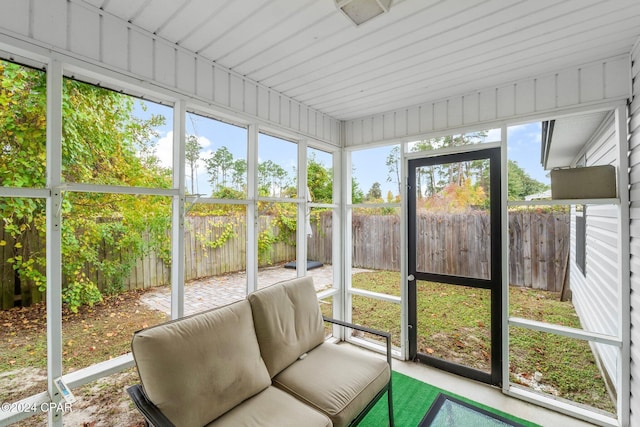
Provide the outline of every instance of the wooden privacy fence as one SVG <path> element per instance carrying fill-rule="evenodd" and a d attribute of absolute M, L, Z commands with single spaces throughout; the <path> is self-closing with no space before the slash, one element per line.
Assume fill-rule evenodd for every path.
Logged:
<path fill-rule="evenodd" d="M 566 281 L 566 286 L 568 291 L 570 244 L 570 215 L 566 213 L 543 213 L 523 211 L 509 213 L 509 243 L 510 253 L 509 260 L 510 284 L 557 292 L 562 291 Z"/>
<path fill-rule="evenodd" d="M 568 266 L 570 231 L 570 216 L 565 213 L 546 213 L 531 211 L 509 211 L 509 258 L 510 284 L 558 292 L 562 290 Z M 418 252 L 417 263 L 420 270 L 446 274 L 456 274 L 479 278 L 487 278 L 489 273 L 489 220 L 487 215 L 482 213 L 460 214 L 438 214 L 420 213 L 417 218 Z M 396 215 L 362 215 L 354 214 L 352 220 L 352 266 L 360 268 L 400 271 L 400 217 Z M 319 220 L 312 222 L 313 234 L 308 243 L 308 258 L 326 263 L 331 263 L 331 213 L 320 214 Z"/>
<path fill-rule="evenodd" d="M 21 301 L 26 305 L 33 303 L 40 302 L 44 298 L 43 293 L 38 290 L 37 286 L 27 283 L 22 283 L 16 279 L 16 275 L 12 264 L 8 260 L 20 256 L 22 252 L 39 253 L 44 254 L 45 248 L 45 240 L 40 238 L 39 234 L 35 227 L 26 228 L 23 233 L 25 236 L 25 241 L 22 248 L 16 248 L 10 233 L 5 230 L 3 226 L 4 222 L 0 221 L 0 260 L 0 302 L 3 309 L 13 307 L 16 301 Z M 34 265 L 34 267 L 44 273 L 44 266 L 40 266 Z"/>
<path fill-rule="evenodd" d="M 185 246 L 185 281 L 207 277 L 216 276 L 245 270 L 247 229 L 245 218 L 241 216 L 195 216 L 186 218 L 184 238 Z M 128 279 L 123 283 L 126 290 L 141 289 L 163 285 L 170 283 L 170 267 L 153 253 L 138 260 Z M 292 260 L 297 256 L 295 246 L 280 241 L 271 244 L 260 250 L 259 261 L 260 267 Z M 279 230 L 273 223 L 273 219 L 268 216 L 261 216 L 258 222 L 259 232 L 278 237 Z M 99 288 L 103 290 L 104 284 L 96 277 Z"/>
<path fill-rule="evenodd" d="M 243 216 L 220 216 L 190 217 L 185 220 L 185 281 L 245 270 L 246 248 L 246 222 Z M 16 250 L 13 239 L 0 225 L 0 240 L 6 243 L 0 246 L 0 304 L 2 309 L 10 308 L 16 304 L 26 306 L 43 300 L 44 295 L 31 283 L 21 283 L 11 265 L 7 260 L 15 256 Z M 170 283 L 170 267 L 156 254 L 152 252 L 137 261 L 122 285 L 123 290 L 145 289 Z M 285 242 L 276 242 L 261 248 L 259 256 L 259 267 L 293 260 L 296 256 L 296 247 Z M 278 237 L 280 231 L 271 217 L 261 216 L 258 222 L 259 232 L 266 236 Z M 35 230 L 26 237 L 25 249 L 30 248 L 44 256 L 45 241 Z M 84 272 L 88 279 L 93 281 L 101 291 L 112 288 L 113 284 L 107 282 L 101 273 L 87 267 Z M 99 245 L 100 259 L 119 259 L 123 253 L 116 253 L 103 242 Z M 44 265 L 40 269 L 44 275 Z"/>
<path fill-rule="evenodd" d="M 509 213 L 510 284 L 556 291 L 561 291 L 565 279 L 569 253 L 569 215 L 560 213 L 522 212 Z M 488 277 L 489 259 L 489 233 L 488 218 L 482 213 L 462 214 L 424 214 L 419 215 L 417 220 L 418 248 L 418 265 L 421 270 L 483 278 Z M 244 217 L 230 216 L 188 217 L 185 224 L 185 281 L 245 270 L 247 229 Z M 400 216 L 393 215 L 354 214 L 352 218 L 352 266 L 369 269 L 400 271 Z M 0 237 L 5 243 L 0 249 L 0 294 L 3 308 L 12 307 L 16 301 L 24 306 L 42 300 L 42 294 L 30 283 L 20 283 L 7 260 L 15 255 L 12 238 L 0 227 Z M 124 290 L 140 289 L 168 284 L 170 280 L 170 267 L 159 257 L 152 253 L 138 260 L 123 285 Z M 316 216 L 311 220 L 312 234 L 308 239 L 308 258 L 328 264 L 332 263 L 332 214 L 329 210 Z M 284 241 L 260 246 L 259 262 L 261 266 L 294 260 L 296 255 L 295 246 Z M 259 217 L 259 231 L 263 242 L 278 235 L 279 231 L 269 216 Z M 25 244 L 30 250 L 44 252 L 44 240 L 34 231 Z M 87 268 L 85 274 L 96 283 L 102 292 L 110 287 L 101 274 Z M 122 256 L 103 245 L 102 257 L 112 259 Z"/>
<path fill-rule="evenodd" d="M 483 279 L 490 279 L 490 241 L 491 237 L 489 216 L 484 213 L 473 212 L 464 214 L 416 214 L 416 265 L 418 271 Z"/>

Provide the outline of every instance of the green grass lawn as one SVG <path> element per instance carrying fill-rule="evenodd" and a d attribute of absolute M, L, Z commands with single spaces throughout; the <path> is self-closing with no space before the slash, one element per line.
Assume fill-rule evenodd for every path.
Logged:
<path fill-rule="evenodd" d="M 553 395 L 610 412 L 615 413 L 615 406 L 610 398 L 588 342 L 546 333 L 538 332 L 516 327 L 510 327 L 510 368 L 512 382 L 538 388 Z M 418 282 L 418 347 L 420 352 L 486 371 L 490 370 L 490 293 L 486 290 L 424 282 Z M 510 287 L 510 315 L 572 327 L 580 329 L 580 322 L 571 302 L 560 302 L 558 293 Z M 353 296 L 353 322 L 391 332 L 394 346 L 400 346 L 400 305 L 359 296 Z M 398 272 L 379 271 L 354 274 L 352 287 L 392 295 L 400 295 L 399 276 Z"/>

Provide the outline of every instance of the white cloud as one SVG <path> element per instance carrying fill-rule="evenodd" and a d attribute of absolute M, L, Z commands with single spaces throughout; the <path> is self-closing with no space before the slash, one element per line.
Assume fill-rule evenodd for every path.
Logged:
<path fill-rule="evenodd" d="M 196 136 L 199 143 L 201 147 L 201 152 L 204 148 L 205 149 L 212 146 L 212 143 L 207 137 L 203 136 Z M 208 150 L 209 154 L 211 151 L 212 150 Z"/>
<path fill-rule="evenodd" d="M 169 131 L 166 135 L 160 138 L 159 139 L 156 146 L 156 154 L 160 162 L 163 167 L 172 168 L 173 162 L 173 131 Z"/>
<path fill-rule="evenodd" d="M 156 154 L 160 162 L 163 167 L 172 168 L 173 162 L 173 131 L 169 131 L 166 135 L 159 138 L 156 147 Z M 200 158 L 197 163 L 199 172 L 204 170 L 204 161 L 203 159 L 210 156 L 213 150 L 207 148 L 212 146 L 212 142 L 207 138 L 203 136 L 197 136 L 197 139 L 201 147 Z"/>
<path fill-rule="evenodd" d="M 501 129 L 499 128 L 497 129 L 493 129 L 489 130 L 485 139 L 485 141 L 489 142 L 500 141 L 501 139 Z"/>

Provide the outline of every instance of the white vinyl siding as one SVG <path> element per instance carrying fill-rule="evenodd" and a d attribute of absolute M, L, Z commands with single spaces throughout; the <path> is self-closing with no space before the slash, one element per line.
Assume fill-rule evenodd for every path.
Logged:
<path fill-rule="evenodd" d="M 576 263 L 576 219 L 574 214 L 571 219 L 571 282 L 572 300 L 584 330 L 615 336 L 619 336 L 618 313 L 619 309 L 618 282 L 618 206 L 589 205 L 586 209 L 585 269 L 584 274 Z M 584 166 L 609 165 L 617 166 L 617 139 L 613 116 L 612 115 L 594 142 L 586 151 L 584 157 Z M 616 378 L 618 351 L 614 347 L 593 343 L 592 348 L 600 361 L 609 380 L 617 389 Z"/>
<path fill-rule="evenodd" d="M 640 40 L 638 40 L 632 52 L 633 97 L 629 109 L 630 119 L 629 123 L 630 173 L 630 210 L 631 222 L 630 227 L 631 249 L 631 293 L 630 297 L 631 307 L 631 393 L 632 397 L 630 426 L 635 427 L 640 427 L 640 406 L 638 402 L 640 398 Z"/>
<path fill-rule="evenodd" d="M 618 206 L 589 205 L 586 209 L 586 233 L 585 268 L 584 275 L 576 262 L 576 221 L 574 213 L 571 220 L 571 269 L 570 284 L 572 292 L 572 300 L 580 319 L 583 329 L 613 336 L 619 336 L 619 327 L 617 317 L 619 302 L 618 287 Z M 611 116 L 601 133 L 582 158 L 585 166 L 606 165 L 617 166 L 617 139 L 613 117 Z M 592 348 L 600 361 L 608 378 L 617 389 L 616 376 L 618 362 L 618 351 L 614 347 L 593 343 Z"/>

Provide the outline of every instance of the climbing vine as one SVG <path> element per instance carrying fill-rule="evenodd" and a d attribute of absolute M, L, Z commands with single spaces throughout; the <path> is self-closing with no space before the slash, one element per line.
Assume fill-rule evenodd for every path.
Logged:
<path fill-rule="evenodd" d="M 222 247 L 226 243 L 232 238 L 237 236 L 235 229 L 235 225 L 231 222 L 226 222 L 210 220 L 207 223 L 211 230 L 215 230 L 217 231 L 210 234 L 219 234 L 214 240 L 210 240 L 207 235 L 200 233 L 196 233 L 196 238 L 200 243 L 203 249 L 208 248 L 214 249 Z"/>
<path fill-rule="evenodd" d="M 60 212 L 62 219 L 62 299 L 74 312 L 81 304 L 92 304 L 102 299 L 102 294 L 120 291 L 136 260 L 153 251 L 163 260 L 170 262 L 169 237 L 165 231 L 170 227 L 170 203 L 162 198 L 98 193 L 65 192 Z M 73 183 L 167 188 L 171 187 L 171 172 L 160 166 L 155 153 L 155 128 L 164 122 L 164 117 L 156 116 L 143 120 L 133 117 L 135 98 L 65 78 L 63 88 L 62 178 L 64 182 Z M 44 72 L 0 60 L 0 186 L 13 187 L 44 188 L 46 184 L 46 76 Z M 25 296 L 34 294 L 24 289 L 36 289 L 43 293 L 46 288 L 44 243 L 45 229 L 45 201 L 40 199 L 4 198 L 0 200 L 0 215 L 5 237 L 0 244 L 11 249 L 13 255 L 2 261 L 12 266 Z M 28 297 L 23 306 L 31 303 Z M 110 258 L 108 253 L 119 253 Z"/>

